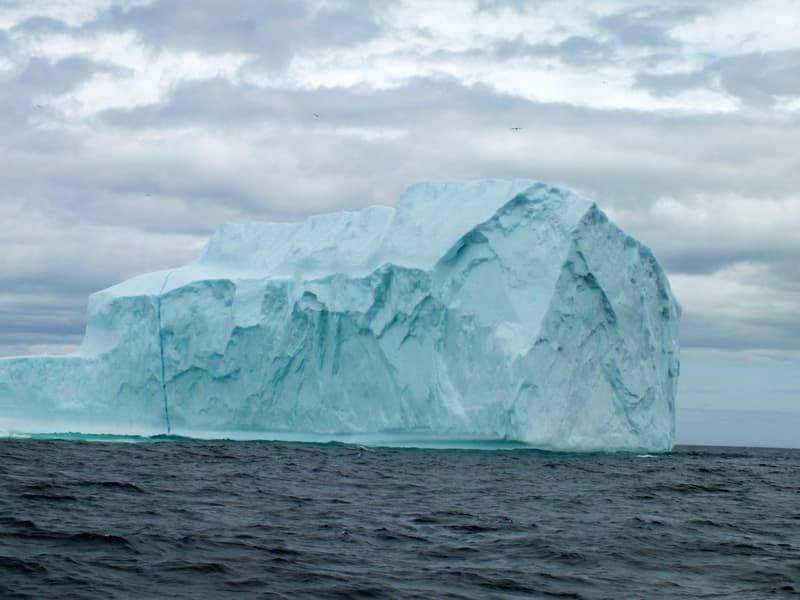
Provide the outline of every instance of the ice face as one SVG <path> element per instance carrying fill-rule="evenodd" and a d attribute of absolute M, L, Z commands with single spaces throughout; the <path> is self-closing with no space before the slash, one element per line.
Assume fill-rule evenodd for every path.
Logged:
<path fill-rule="evenodd" d="M 387 443 L 415 440 L 518 440 L 544 449 L 661 451 L 672 449 L 678 366 L 678 307 L 664 273 L 650 250 L 620 230 L 590 201 L 563 190 L 531 181 L 423 182 L 407 190 L 396 209 L 377 205 L 358 212 L 318 215 L 300 223 L 257 223 L 221 226 L 196 260 L 178 269 L 139 276 L 90 296 L 86 337 L 74 356 L 0 358 L 0 431 L 150 434 L 167 431 L 189 435 L 284 439 L 333 439 Z"/>

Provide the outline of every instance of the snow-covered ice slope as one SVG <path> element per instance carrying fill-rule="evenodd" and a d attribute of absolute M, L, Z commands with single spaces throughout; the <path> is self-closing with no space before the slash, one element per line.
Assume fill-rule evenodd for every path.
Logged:
<path fill-rule="evenodd" d="M 197 260 L 175 270 L 142 275 L 90 296 L 85 341 L 74 356 L 0 358 L 0 431 L 153 434 L 170 430 L 177 434 L 298 439 L 401 440 L 519 440 L 543 449 L 664 451 L 672 448 L 678 369 L 678 307 L 664 273 L 650 250 L 620 230 L 590 200 L 534 181 L 424 182 L 407 190 L 397 208 L 374 206 L 361 211 L 318 215 L 299 223 L 256 223 L 220 226 Z"/>

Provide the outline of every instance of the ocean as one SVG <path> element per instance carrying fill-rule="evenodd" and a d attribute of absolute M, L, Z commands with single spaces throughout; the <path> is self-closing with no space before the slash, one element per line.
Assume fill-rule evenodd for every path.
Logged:
<path fill-rule="evenodd" d="M 131 443 L 71 440 L 7 439 L 0 441 L 0 599 L 45 598 L 225 598 L 237 594 L 247 598 L 791 598 L 800 597 L 800 450 L 682 447 L 663 455 L 607 454 L 567 455 L 512 448 L 472 450 L 398 449 L 335 445 L 179 440 Z"/>

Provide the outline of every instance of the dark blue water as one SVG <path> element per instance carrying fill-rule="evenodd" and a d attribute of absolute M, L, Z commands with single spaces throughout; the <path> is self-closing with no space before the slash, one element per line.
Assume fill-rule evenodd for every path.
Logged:
<path fill-rule="evenodd" d="M 0 598 L 222 598 L 237 593 L 254 598 L 785 598 L 800 595 L 800 450 L 685 448 L 656 458 L 631 455 L 554 455 L 521 450 L 487 451 L 404 450 L 285 444 L 213 442 L 114 443 L 43 440 L 0 440 Z"/>

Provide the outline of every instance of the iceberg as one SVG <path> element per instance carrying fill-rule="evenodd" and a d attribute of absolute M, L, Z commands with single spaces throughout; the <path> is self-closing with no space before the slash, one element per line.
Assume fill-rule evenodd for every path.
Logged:
<path fill-rule="evenodd" d="M 673 446 L 675 399 L 679 369 L 679 306 L 652 251 L 616 227 L 595 203 L 568 191 L 537 182 L 488 180 L 471 182 L 423 182 L 408 188 L 396 207 L 372 206 L 359 211 L 317 215 L 297 223 L 225 224 L 218 228 L 197 259 L 182 267 L 141 275 L 90 296 L 85 338 L 73 355 L 0 358 L 0 431 L 26 434 L 60 432 L 151 435 L 169 433 L 199 437 L 336 441 L 385 444 L 421 441 L 517 441 L 543 450 L 668 452 Z"/>

